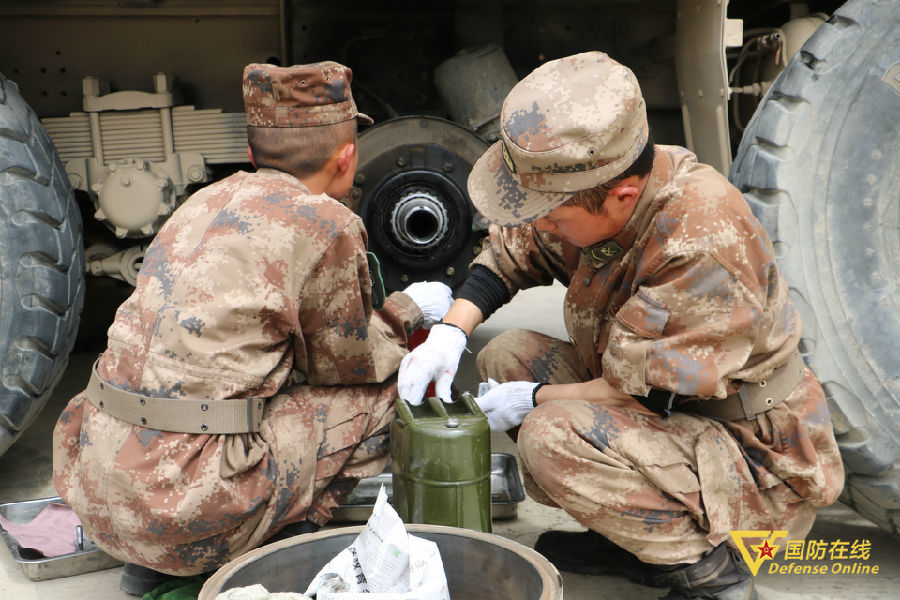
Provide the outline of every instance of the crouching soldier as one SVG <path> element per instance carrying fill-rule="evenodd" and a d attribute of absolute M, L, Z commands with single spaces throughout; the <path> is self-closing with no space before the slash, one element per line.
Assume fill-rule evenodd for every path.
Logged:
<path fill-rule="evenodd" d="M 624 574 L 640 582 L 671 588 L 670 598 L 755 598 L 754 584 L 734 551 L 731 530 L 787 530 L 790 538 L 803 538 L 812 526 L 817 508 L 835 501 L 843 485 L 843 472 L 822 388 L 797 352 L 802 325 L 775 260 L 772 244 L 736 187 L 685 149 L 652 144 L 643 99 L 634 74 L 599 51 L 547 62 L 517 84 L 505 99 L 501 117 L 502 137 L 474 166 L 467 185 L 474 204 L 492 224 L 490 235 L 443 323 L 435 326 L 426 342 L 404 358 L 400 371 L 400 396 L 418 403 L 428 382 L 436 378 L 438 394 L 446 398 L 467 334 L 520 289 L 559 281 L 568 287 L 563 309 L 569 341 L 526 330 L 507 331 L 490 342 L 478 356 L 479 374 L 491 387 L 477 399 L 495 431 L 518 430 L 518 447 L 530 495 L 540 502 L 560 507 L 589 529 L 584 533 L 545 532 L 535 547 L 561 569 L 593 574 Z"/>
<path fill-rule="evenodd" d="M 350 89 L 351 70 L 332 61 L 284 68 L 253 63 L 244 69 L 243 86 L 250 148 L 257 172 L 239 172 L 192 195 L 172 216 L 148 247 L 134 293 L 118 310 L 108 334 L 108 346 L 93 368 L 87 389 L 73 398 L 60 417 L 54 432 L 54 481 L 59 494 L 79 515 L 87 534 L 105 551 L 127 563 L 120 583 L 126 592 L 140 596 L 168 578 L 209 572 L 284 531 L 295 533 L 317 530 L 359 479 L 381 473 L 388 457 L 387 437 L 396 393 L 396 372 L 413 330 L 440 320 L 452 301 L 449 288 L 441 283 L 417 283 L 384 299 L 367 259 L 365 229 L 357 215 L 337 201 L 350 190 L 358 160 L 357 123 L 373 121 L 357 111 Z"/>

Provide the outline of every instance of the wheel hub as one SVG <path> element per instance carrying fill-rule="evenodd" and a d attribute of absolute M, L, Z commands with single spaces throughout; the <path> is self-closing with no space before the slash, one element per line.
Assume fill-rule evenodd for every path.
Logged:
<path fill-rule="evenodd" d="M 438 190 L 431 188 L 411 188 L 404 191 L 394 206 L 391 217 L 391 234 L 399 246 L 415 253 L 422 253 L 442 243 L 449 232 L 449 221 L 444 199 Z"/>
<path fill-rule="evenodd" d="M 348 204 L 361 216 L 368 234 L 369 249 L 379 258 L 386 288 L 390 291 L 401 290 L 414 281 L 441 281 L 452 287 L 461 285 L 468 271 L 466 267 L 479 250 L 486 230 L 475 225 L 480 221 L 466 193 L 467 179 L 473 165 L 487 148 L 486 142 L 470 131 L 454 123 L 432 117 L 401 117 L 378 125 L 360 134 L 359 164 Z"/>

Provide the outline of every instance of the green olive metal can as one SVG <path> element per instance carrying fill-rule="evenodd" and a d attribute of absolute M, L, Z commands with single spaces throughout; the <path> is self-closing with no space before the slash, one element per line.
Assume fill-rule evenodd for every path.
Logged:
<path fill-rule="evenodd" d="M 395 400 L 397 417 L 391 426 L 393 505 L 405 523 L 422 523 L 460 527 L 483 532 L 491 532 L 491 471 L 490 432 L 487 419 L 470 394 L 464 393 L 453 403 L 445 404 L 438 398 L 427 398 L 420 406 L 413 406 L 399 398 Z"/>

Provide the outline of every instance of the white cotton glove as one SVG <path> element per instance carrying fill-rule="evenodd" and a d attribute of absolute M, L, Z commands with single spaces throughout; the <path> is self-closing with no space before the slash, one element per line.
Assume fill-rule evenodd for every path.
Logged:
<path fill-rule="evenodd" d="M 414 283 L 403 290 L 421 309 L 425 318 L 424 327 L 427 329 L 440 322 L 448 311 L 453 302 L 452 289 L 443 283 L 423 281 Z"/>
<path fill-rule="evenodd" d="M 534 408 L 533 400 L 534 390 L 540 383 L 521 381 L 502 383 L 502 384 L 490 378 L 487 383 L 480 383 L 478 389 L 479 397 L 474 399 L 487 417 L 491 431 L 504 432 L 521 424 L 527 414 Z"/>
<path fill-rule="evenodd" d="M 401 360 L 398 377 L 398 392 L 400 397 L 415 406 L 422 404 L 425 391 L 430 381 L 436 381 L 435 389 L 437 396 L 447 403 L 452 402 L 451 385 L 457 371 L 460 358 L 467 341 L 467 336 L 459 327 L 446 324 L 436 324 L 431 330 L 428 338 Z"/>

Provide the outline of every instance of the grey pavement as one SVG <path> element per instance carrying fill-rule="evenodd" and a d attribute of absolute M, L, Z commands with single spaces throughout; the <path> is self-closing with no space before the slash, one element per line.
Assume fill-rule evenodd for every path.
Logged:
<path fill-rule="evenodd" d="M 900 597 L 900 541 L 858 516 L 846 506 L 838 504 L 821 510 L 806 544 L 813 542 L 826 551 L 824 560 L 764 561 L 756 579 L 761 599 L 871 599 Z M 96 356 L 80 353 L 72 355 L 69 367 L 56 391 L 38 420 L 0 460 L 0 504 L 56 496 L 52 483 L 51 432 L 56 418 L 68 399 L 86 385 L 90 365 Z M 473 334 L 469 347 L 472 352 L 464 355 L 456 383 L 458 389 L 475 391 L 477 383 L 473 368 L 475 355 L 493 335 L 510 328 L 528 328 L 565 338 L 562 314 L 563 287 L 557 286 L 524 291 L 499 311 Z M 132 598 L 117 589 L 121 567 L 70 577 L 37 582 L 30 581 L 5 547 L 0 549 L 0 600 L 124 600 Z M 549 529 L 583 530 L 580 525 L 560 510 L 546 507 L 527 499 L 518 506 L 517 518 L 494 521 L 495 534 L 532 546 L 540 533 Z M 635 585 L 616 577 L 583 576 L 563 573 L 564 595 L 567 600 L 585 600 L 591 598 L 615 598 L 654 599 L 663 595 L 662 590 Z M 853 542 L 870 544 L 871 552 L 865 560 L 829 560 L 827 554 Z M 781 567 L 790 562 L 829 570 L 824 574 L 789 574 L 767 573 L 777 561 Z M 493 435 L 493 451 L 515 454 L 515 445 L 504 435 Z M 857 569 L 869 570 L 868 574 L 832 574 L 830 569 L 845 567 L 852 570 L 855 563 Z"/>

